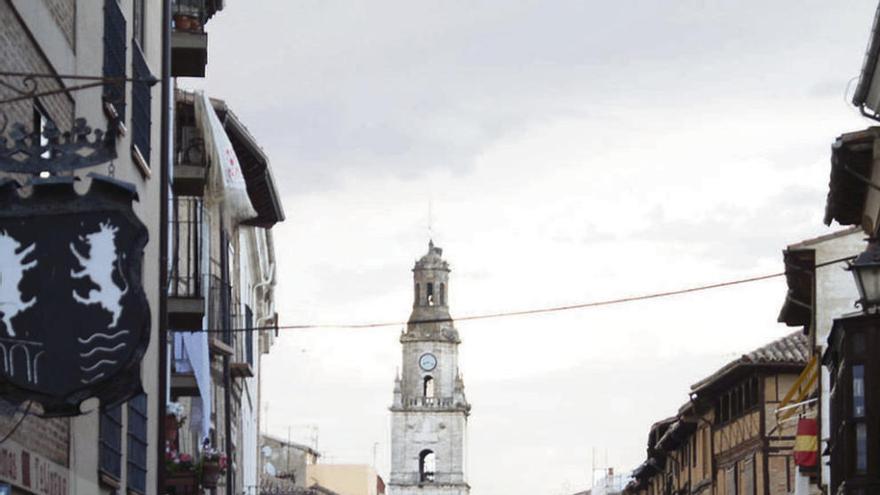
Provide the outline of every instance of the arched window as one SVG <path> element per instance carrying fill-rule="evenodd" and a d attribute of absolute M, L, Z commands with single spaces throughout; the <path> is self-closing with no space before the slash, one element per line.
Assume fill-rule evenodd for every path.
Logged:
<path fill-rule="evenodd" d="M 441 283 L 440 286 L 440 291 L 439 295 L 440 303 L 441 306 L 446 306 L 446 288 L 445 283 Z"/>
<path fill-rule="evenodd" d="M 423 382 L 423 396 L 426 398 L 433 398 L 435 395 L 434 385 L 434 381 L 433 377 L 429 375 L 424 377 Z"/>
<path fill-rule="evenodd" d="M 427 286 L 427 292 L 426 297 L 427 305 L 430 306 L 434 306 L 435 301 L 434 298 L 434 287 L 433 283 L 428 283 Z"/>
<path fill-rule="evenodd" d="M 434 482 L 435 466 L 435 455 L 433 451 L 429 450 L 423 450 L 419 455 L 419 466 L 420 480 L 423 482 Z"/>
<path fill-rule="evenodd" d="M 415 291 L 414 298 L 414 305 L 416 306 L 420 305 L 420 287 L 419 283 L 416 283 L 415 286 L 414 293 Z"/>

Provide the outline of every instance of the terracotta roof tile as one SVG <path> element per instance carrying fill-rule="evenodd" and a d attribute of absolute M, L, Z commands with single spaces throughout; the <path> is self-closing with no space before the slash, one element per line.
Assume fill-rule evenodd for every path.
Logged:
<path fill-rule="evenodd" d="M 800 365 L 805 366 L 810 356 L 808 337 L 799 330 L 743 355 L 738 359 L 732 361 L 711 375 L 692 385 L 691 390 L 695 392 L 704 389 L 741 366 L 767 365 L 772 366 Z"/>

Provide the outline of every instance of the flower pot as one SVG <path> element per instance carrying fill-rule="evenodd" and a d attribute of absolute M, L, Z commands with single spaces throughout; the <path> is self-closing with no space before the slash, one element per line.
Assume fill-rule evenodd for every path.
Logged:
<path fill-rule="evenodd" d="M 221 469 L 219 461 L 213 460 L 215 461 L 205 461 L 202 466 L 202 486 L 206 488 L 216 488 L 218 484 L 221 474 Z"/>
<path fill-rule="evenodd" d="M 179 31 L 187 31 L 191 29 L 191 22 L 192 18 L 188 16 L 184 15 L 176 15 L 173 17 L 175 29 Z"/>
<path fill-rule="evenodd" d="M 166 492 L 170 495 L 197 495 L 199 492 L 198 479 L 195 471 L 191 471 L 168 472 L 165 477 L 165 486 Z"/>
<path fill-rule="evenodd" d="M 173 443 L 177 439 L 179 423 L 174 415 L 169 414 L 165 416 L 164 424 L 165 430 L 166 440 Z"/>

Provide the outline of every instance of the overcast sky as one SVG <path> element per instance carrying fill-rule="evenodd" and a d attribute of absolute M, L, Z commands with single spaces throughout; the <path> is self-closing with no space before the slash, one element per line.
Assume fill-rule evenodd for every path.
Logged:
<path fill-rule="evenodd" d="M 828 179 L 830 143 L 839 133 L 869 126 L 845 100 L 862 62 L 876 1 L 773 1 L 438 1 L 232 0 L 210 23 L 207 90 L 230 104 L 270 155 L 288 219 L 275 228 L 279 273 L 277 301 L 283 324 L 404 320 L 411 309 L 411 266 L 427 249 L 428 204 L 432 204 L 434 237 L 452 266 L 450 293 L 452 316 L 581 302 L 678 288 L 783 270 L 780 253 L 786 244 L 829 231 L 821 222 Z M 469 477 L 475 495 L 569 494 L 588 487 L 592 463 L 629 470 L 643 460 L 649 424 L 677 412 L 691 384 L 737 356 L 792 330 L 775 323 L 786 290 L 779 279 L 735 288 L 628 305 L 551 315 L 459 323 L 463 373 L 473 409 L 469 424 Z M 375 443 L 379 471 L 388 479 L 390 412 L 394 374 L 400 360 L 399 329 L 287 331 L 264 363 L 268 431 L 308 442 L 311 424 L 318 427 L 320 448 L 330 461 L 372 463 Z"/>

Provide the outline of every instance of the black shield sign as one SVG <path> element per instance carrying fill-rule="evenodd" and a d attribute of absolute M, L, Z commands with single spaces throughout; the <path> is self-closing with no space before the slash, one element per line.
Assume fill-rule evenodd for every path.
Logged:
<path fill-rule="evenodd" d="M 128 399 L 141 391 L 140 363 L 149 340 L 150 311 L 142 286 L 143 251 L 148 239 L 147 229 L 134 213 L 132 203 L 138 198 L 133 186 L 108 177 L 94 175 L 87 193 L 78 195 L 71 177 L 36 179 L 28 189 L 9 181 L 0 188 L 0 374 L 7 393 L 18 398 L 36 400 L 42 404 L 46 415 L 78 415 L 80 402 L 91 397 L 98 397 L 104 404 L 115 403 Z"/>

